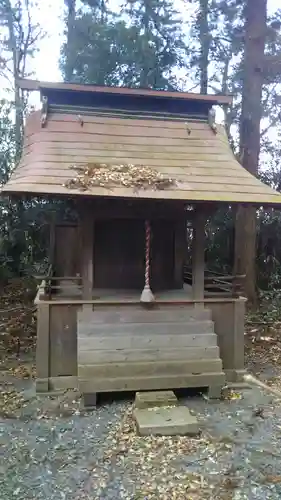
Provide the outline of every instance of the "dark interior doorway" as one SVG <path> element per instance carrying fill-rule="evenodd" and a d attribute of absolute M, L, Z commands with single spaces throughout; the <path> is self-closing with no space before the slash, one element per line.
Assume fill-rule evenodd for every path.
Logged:
<path fill-rule="evenodd" d="M 144 284 L 145 258 L 145 237 L 144 220 L 136 219 L 118 219 L 116 220 L 104 220 L 96 221 L 95 228 L 94 273 L 94 284 L 95 288 L 122 289 L 134 289 L 141 290 Z M 174 282 L 174 228 L 172 223 L 160 220 L 152 222 L 151 259 L 151 286 L 154 291 L 173 288 Z"/>

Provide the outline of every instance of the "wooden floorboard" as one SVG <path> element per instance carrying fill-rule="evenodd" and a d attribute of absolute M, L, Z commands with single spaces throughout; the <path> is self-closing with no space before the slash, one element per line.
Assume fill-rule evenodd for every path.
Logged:
<path fill-rule="evenodd" d="M 132 336 L 137 335 L 166 335 L 170 334 L 175 335 L 181 335 L 210 333 L 214 333 L 214 325 L 212 321 L 199 321 L 172 323 L 155 322 L 153 323 L 134 323 L 98 324 L 100 325 L 92 324 L 91 321 L 86 323 L 78 324 L 78 338 L 88 337 L 87 338 L 95 335 L 102 336 L 128 335 Z"/>
<path fill-rule="evenodd" d="M 189 347 L 158 349 L 120 349 L 122 348 L 103 350 L 82 350 L 78 351 L 78 365 L 86 364 L 123 362 L 158 361 L 164 361 L 183 360 L 187 361 L 190 360 L 219 359 L 219 349 L 216 345 L 209 347 Z"/>
<path fill-rule="evenodd" d="M 222 371 L 222 361 L 218 358 L 210 360 L 182 361 L 169 361 L 168 363 L 165 361 L 141 362 L 100 363 L 90 364 L 78 364 L 78 374 L 79 378 L 117 378 L 126 377 L 131 378 L 145 376 L 149 376 L 199 374 L 207 372 L 209 373 Z"/>
<path fill-rule="evenodd" d="M 131 335 L 107 336 L 96 336 L 78 338 L 78 351 L 83 350 L 115 350 L 129 348 L 127 349 L 166 348 L 199 347 L 204 347 L 217 346 L 217 335 L 213 333 L 208 334 L 184 335 L 141 335 L 129 336 Z"/>

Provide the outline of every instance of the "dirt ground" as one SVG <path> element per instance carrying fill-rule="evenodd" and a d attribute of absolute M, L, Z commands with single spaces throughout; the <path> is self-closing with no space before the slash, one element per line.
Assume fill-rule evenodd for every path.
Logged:
<path fill-rule="evenodd" d="M 95 411 L 87 412 L 83 411 L 78 393 L 74 391 L 67 391 L 59 396 L 36 396 L 32 378 L 22 378 L 23 373 L 32 373 L 32 355 L 20 359 L 16 368 L 12 356 L 10 361 L 14 368 L 1 371 L 0 439 L 1 447 L 0 470 L 4 479 L 0 491 L 0 499 L 43 500 L 90 500 L 123 498 L 132 500 L 147 499 L 188 500 L 235 499 L 260 500 L 281 498 L 281 455 L 280 450 L 281 428 L 281 406 L 279 401 L 255 388 L 232 393 L 229 399 L 214 402 L 201 395 L 190 397 L 179 393 L 181 403 L 186 405 L 198 417 L 202 434 L 196 438 L 182 437 L 138 437 L 132 417 L 132 399 L 128 397 L 103 402 Z"/>

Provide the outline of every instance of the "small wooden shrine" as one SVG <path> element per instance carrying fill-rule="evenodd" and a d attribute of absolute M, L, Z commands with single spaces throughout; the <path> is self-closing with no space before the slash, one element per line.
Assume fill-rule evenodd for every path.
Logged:
<path fill-rule="evenodd" d="M 218 396 L 225 381 L 239 381 L 244 373 L 244 322 L 245 300 L 227 277 L 212 276 L 204 270 L 205 224 L 208 217 L 223 204 L 281 205 L 281 195 L 265 185 L 242 168 L 233 155 L 223 128 L 215 124 L 213 105 L 229 105 L 231 99 L 226 96 L 79 85 L 46 83 L 25 80 L 20 83 L 24 89 L 41 91 L 42 110 L 33 112 L 26 121 L 24 146 L 21 161 L 2 191 L 4 194 L 73 200 L 79 218 L 76 223 L 52 226 L 50 242 L 52 251 L 49 272 L 39 287 L 36 299 L 38 314 L 37 353 L 37 390 L 78 387 L 84 395 L 112 391 L 164 389 L 186 387 L 208 388 L 210 396 Z M 185 269 L 187 224 L 193 226 L 192 270 Z"/>

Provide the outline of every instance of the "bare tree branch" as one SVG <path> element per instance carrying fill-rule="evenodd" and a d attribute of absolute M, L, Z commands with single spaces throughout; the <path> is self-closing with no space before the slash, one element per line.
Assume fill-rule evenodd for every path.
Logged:
<path fill-rule="evenodd" d="M 37 43 L 44 34 L 38 23 L 33 22 L 32 14 L 33 9 L 37 8 L 33 1 L 27 0 L 0 0 L 1 25 L 6 27 L 7 33 L 7 39 L 0 40 L 0 47 L 5 55 L 5 63 L 3 56 L 1 61 L 2 63 L 1 73 L 9 82 L 12 77 L 12 87 L 14 91 L 15 121 L 15 130 L 17 151 L 20 151 L 21 147 L 22 134 L 24 111 L 26 100 L 22 92 L 17 83 L 19 78 L 23 78 L 27 76 L 27 65 L 37 47 Z"/>

